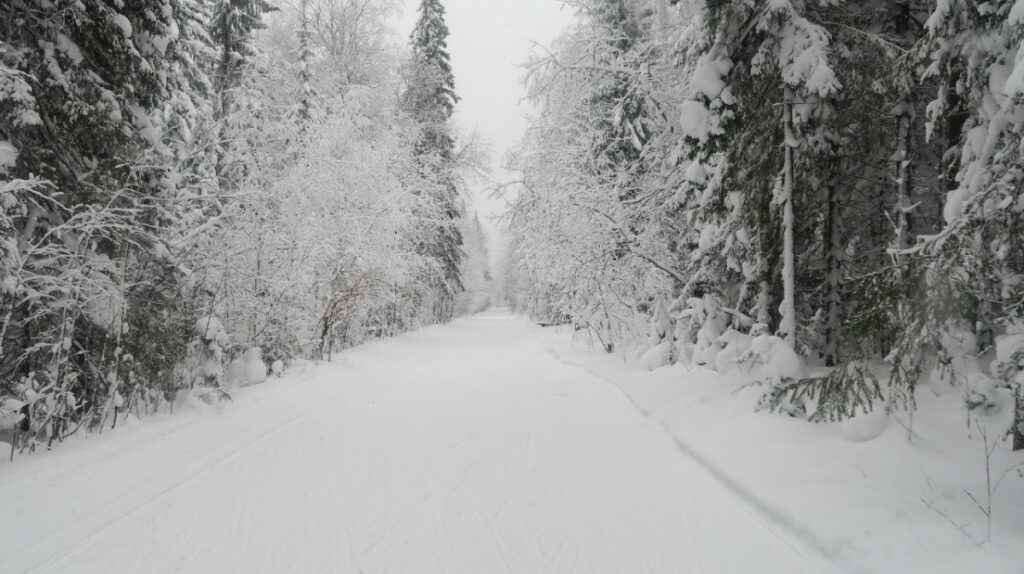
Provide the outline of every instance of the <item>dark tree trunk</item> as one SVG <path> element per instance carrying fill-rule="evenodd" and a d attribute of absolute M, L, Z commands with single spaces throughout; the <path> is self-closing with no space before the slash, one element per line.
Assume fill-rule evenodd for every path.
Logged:
<path fill-rule="evenodd" d="M 826 366 L 835 366 L 839 360 L 839 344 L 841 319 L 840 315 L 841 311 L 840 281 L 841 267 L 839 256 L 841 249 L 839 228 L 838 161 L 832 160 L 831 176 L 826 185 L 826 211 L 824 235 L 826 254 L 826 290 L 825 301 L 826 311 L 824 359 Z"/>
<path fill-rule="evenodd" d="M 1012 429 L 1013 443 L 1012 447 L 1013 451 L 1024 450 L 1024 383 L 1018 383 L 1016 387 L 1015 398 L 1015 414 Z"/>

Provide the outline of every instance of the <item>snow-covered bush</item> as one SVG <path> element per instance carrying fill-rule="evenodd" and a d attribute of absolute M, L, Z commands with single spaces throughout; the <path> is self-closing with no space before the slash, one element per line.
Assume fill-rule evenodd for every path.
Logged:
<path fill-rule="evenodd" d="M 753 369 L 759 367 L 762 357 L 753 353 L 752 349 L 754 338 L 749 335 L 729 328 L 725 333 L 719 336 L 716 340 L 721 349 L 716 355 L 713 367 L 719 372 L 725 374 L 737 371 L 749 372 Z"/>
<path fill-rule="evenodd" d="M 257 347 L 252 347 L 244 351 L 242 355 L 231 362 L 226 371 L 226 380 L 228 385 L 242 387 L 261 383 L 266 380 L 268 369 L 261 356 L 261 350 Z"/>
<path fill-rule="evenodd" d="M 672 344 L 667 341 L 656 345 L 643 352 L 637 359 L 637 365 L 643 368 L 651 370 L 671 364 Z"/>
<path fill-rule="evenodd" d="M 224 351 L 223 347 L 229 344 L 230 338 L 219 318 L 213 315 L 209 315 L 200 318 L 196 321 L 194 331 L 194 338 L 187 364 L 192 371 L 187 381 L 187 386 L 191 388 L 196 386 L 220 388 L 226 384 L 224 369 Z"/>

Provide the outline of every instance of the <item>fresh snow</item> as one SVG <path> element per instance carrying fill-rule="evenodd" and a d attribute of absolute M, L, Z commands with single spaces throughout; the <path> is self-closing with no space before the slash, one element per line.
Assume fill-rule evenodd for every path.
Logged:
<path fill-rule="evenodd" d="M 699 461 L 738 497 L 745 499 L 846 572 L 957 574 L 966 572 L 1020 574 L 1024 567 L 1024 452 L 1012 452 L 1002 433 L 1012 418 L 1012 398 L 1007 396 L 987 414 L 968 414 L 961 394 L 950 389 L 922 387 L 917 394 L 918 410 L 911 416 L 903 410 L 886 415 L 883 407 L 835 424 L 812 424 L 802 419 L 757 411 L 756 404 L 767 388 L 762 381 L 775 367 L 768 365 L 749 371 L 735 367 L 727 375 L 697 366 L 690 368 L 680 364 L 651 370 L 647 356 L 628 362 L 617 356 L 600 354 L 558 327 L 539 334 L 545 345 L 565 364 L 578 366 L 620 388 L 639 410 L 674 436 L 680 448 Z M 987 503 L 984 427 L 992 454 L 989 468 L 993 485 L 991 540 L 987 540 L 987 523 L 980 507 Z M 755 572 L 773 572 L 768 567 Z"/>
<path fill-rule="evenodd" d="M 16 165 L 16 161 L 19 153 L 17 148 L 8 140 L 0 140 L 0 172 L 6 173 L 8 169 L 12 168 Z"/>
<path fill-rule="evenodd" d="M 542 334 L 525 320 L 498 311 L 341 352 L 330 365 L 294 367 L 263 384 L 233 391 L 233 401 L 215 408 L 196 403 L 172 416 L 159 415 L 45 452 L 0 463 L 0 570 L 6 573 L 187 573 L 448 572 L 630 572 L 828 572 L 834 568 L 818 555 L 814 542 L 715 475 L 606 380 L 564 362 L 544 346 Z"/>
<path fill-rule="evenodd" d="M 125 38 L 130 38 L 132 34 L 132 27 L 130 22 L 123 14 L 114 14 L 111 18 L 111 22 L 120 29 Z"/>

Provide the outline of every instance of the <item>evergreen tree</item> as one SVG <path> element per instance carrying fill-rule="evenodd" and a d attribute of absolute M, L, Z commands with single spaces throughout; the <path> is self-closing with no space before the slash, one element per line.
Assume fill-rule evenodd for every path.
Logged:
<path fill-rule="evenodd" d="M 312 119 L 315 94 L 312 84 L 312 49 L 311 45 L 308 0 L 301 0 L 299 5 L 300 19 L 298 34 L 299 43 L 298 64 L 299 95 L 298 100 L 298 119 L 300 126 L 300 134 L 305 134 Z"/>
<path fill-rule="evenodd" d="M 405 108 L 426 130 L 434 130 L 435 141 L 428 139 L 421 145 L 433 146 L 438 154 L 451 156 L 452 150 L 452 140 L 447 128 L 447 124 L 459 99 L 455 92 L 454 77 L 447 48 L 448 27 L 445 21 L 445 9 L 439 0 L 422 0 L 418 9 L 419 17 L 410 38 L 413 51 L 408 88 L 405 95 Z"/>
<path fill-rule="evenodd" d="M 465 287 L 464 291 L 457 296 L 455 304 L 455 313 L 460 316 L 479 312 L 484 310 L 491 305 L 491 285 L 492 279 L 489 267 L 489 256 L 487 248 L 487 237 L 482 227 L 478 216 L 474 214 L 471 218 L 462 218 L 462 233 L 465 254 L 460 270 L 462 281 Z"/>
<path fill-rule="evenodd" d="M 257 52 L 253 36 L 255 31 L 265 28 L 262 18 L 265 13 L 278 9 L 265 0 L 224 0 L 215 4 L 210 27 L 210 35 L 219 52 L 219 57 L 214 75 L 216 91 L 223 96 L 240 84 L 247 66 L 251 65 L 253 59 Z M 230 97 L 222 102 L 221 115 L 228 115 L 230 103 Z"/>
<path fill-rule="evenodd" d="M 444 19 L 445 9 L 439 0 L 423 0 L 419 7 L 419 17 L 410 38 L 413 52 L 409 69 L 408 86 L 403 99 L 403 107 L 418 124 L 420 132 L 415 148 L 422 177 L 429 185 L 428 193 L 430 200 L 436 204 L 439 219 L 432 224 L 419 248 L 435 260 L 440 271 L 434 283 L 437 298 L 431 311 L 436 320 L 446 321 L 452 319 L 454 298 L 463 289 L 459 271 L 462 258 L 462 239 L 458 221 L 462 216 L 458 201 L 458 190 L 453 172 L 454 141 L 448 123 L 458 99 L 454 89 L 454 78 L 447 49 L 448 29 Z"/>
<path fill-rule="evenodd" d="M 195 68 L 181 66 L 181 31 L 190 8 L 185 2 L 166 0 L 153 3 L 96 2 L 63 4 L 18 2 L 11 4 L 0 24 L 0 142 L 3 170 L 1 181 L 4 243 L 14 265 L 4 264 L 0 341 L 4 357 L 0 364 L 0 394 L 29 398 L 28 432 L 61 438 L 63 426 L 92 412 L 100 425 L 127 391 L 136 392 L 136 360 L 122 343 L 129 324 L 128 308 L 145 278 L 136 273 L 155 253 L 157 229 L 164 214 L 160 199 L 175 182 L 165 158 L 173 154 L 163 140 L 164 131 L 185 125 L 169 108 L 182 99 Z"/>
<path fill-rule="evenodd" d="M 210 16 L 206 2 L 198 0 L 177 0 L 171 3 L 178 36 L 167 45 L 164 57 L 166 65 L 166 96 L 160 106 L 152 112 L 154 125 L 162 125 L 161 146 L 148 150 L 142 163 L 159 167 L 155 198 L 147 203 L 145 224 L 154 237 L 154 249 L 136 252 L 126 263 L 126 280 L 134 287 L 128 292 L 125 315 L 132 336 L 121 343 L 133 358 L 132 368 L 138 379 L 167 394 L 173 393 L 180 384 L 174 375 L 176 369 L 185 359 L 188 344 L 203 301 L 188 287 L 186 273 L 181 263 L 186 253 L 208 247 L 190 238 L 191 234 L 206 223 L 217 193 L 214 150 L 218 136 L 214 116 L 214 95 L 209 73 L 217 56 L 207 29 Z"/>
<path fill-rule="evenodd" d="M 939 322 L 934 330 L 945 333 L 969 332 L 974 345 L 952 349 L 946 335 L 945 354 L 974 354 L 982 365 L 992 363 L 992 373 L 1015 391 L 1016 408 L 1012 431 L 1015 450 L 1024 449 L 1024 387 L 1020 376 L 1024 346 L 1019 334 L 1024 317 L 1024 245 L 1021 241 L 1024 170 L 1024 70 L 1020 49 L 1024 36 L 1024 13 L 1019 2 L 1006 0 L 978 3 L 960 0 L 935 8 L 927 22 L 928 77 L 936 77 L 941 88 L 929 105 L 929 126 L 933 134 L 944 134 L 946 150 L 940 168 L 945 179 L 944 229 L 937 235 L 925 238 L 920 247 L 925 257 L 935 260 L 942 272 L 929 278 L 958 294 L 956 306 L 947 314 L 934 304 L 926 308 Z M 912 340 L 916 335 L 909 331 L 903 338 Z M 967 363 L 966 370 L 979 368 Z"/>
<path fill-rule="evenodd" d="M 223 0 L 215 4 L 210 23 L 210 36 L 218 52 L 218 59 L 213 76 L 215 92 L 219 100 L 216 110 L 220 128 L 217 170 L 221 190 L 230 190 L 237 186 L 247 177 L 253 176 L 254 151 L 252 143 L 247 137 L 257 114 L 248 95 L 252 93 L 251 72 L 257 52 L 254 40 L 255 32 L 264 28 L 263 15 L 278 9 L 265 0 Z"/>

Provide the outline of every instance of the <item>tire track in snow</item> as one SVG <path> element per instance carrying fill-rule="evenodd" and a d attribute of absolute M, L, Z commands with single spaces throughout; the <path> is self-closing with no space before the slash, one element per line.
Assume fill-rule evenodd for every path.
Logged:
<path fill-rule="evenodd" d="M 652 417 L 652 411 L 646 409 L 620 388 L 615 381 L 581 364 L 564 359 L 555 350 L 545 347 L 545 351 L 563 365 L 583 371 L 602 382 L 632 406 L 644 419 L 664 433 L 674 444 L 677 450 L 695 463 L 723 488 L 745 504 L 738 506 L 753 518 L 767 527 L 769 531 L 774 532 L 780 541 L 799 554 L 805 554 L 804 550 L 811 550 L 821 566 L 831 565 L 838 552 L 834 547 L 818 537 L 815 533 L 793 521 L 790 517 L 759 498 L 684 441 L 675 436 L 669 428 Z"/>
<path fill-rule="evenodd" d="M 207 413 L 189 413 L 177 419 L 173 417 L 155 421 L 156 432 L 151 431 L 152 427 L 142 426 L 135 429 L 122 429 L 119 434 L 95 437 L 86 445 L 70 444 L 85 447 L 69 451 L 70 457 L 77 459 L 89 454 L 93 450 L 99 450 L 101 454 L 97 457 L 74 463 L 63 469 L 48 475 L 44 481 L 35 480 L 34 476 L 46 471 L 44 464 L 61 462 L 62 451 L 49 452 L 47 456 L 23 461 L 29 464 L 4 468 L 3 479 L 0 483 L 0 488 L 14 483 L 31 481 L 33 490 L 47 491 L 77 475 L 72 492 L 62 492 L 59 496 L 47 497 L 42 508 L 33 508 L 31 516 L 0 532 L 0 539 L 9 540 L 46 522 L 66 511 L 66 507 L 96 494 L 87 480 L 94 477 L 103 479 L 101 484 L 95 485 L 106 493 L 122 494 L 132 492 L 130 488 L 146 476 L 146 469 L 130 469 L 126 472 L 118 472 L 112 481 L 104 469 L 108 464 L 131 459 L 135 455 L 169 442 L 172 450 L 165 453 L 165 458 L 171 459 L 190 452 L 203 441 L 173 442 L 179 439 L 202 433 L 208 430 L 215 431 L 224 425 L 224 416 L 230 423 L 244 411 L 278 399 L 275 393 L 287 391 L 290 387 L 274 385 L 265 389 L 271 391 L 255 395 L 248 394 L 245 401 L 236 405 L 237 409 L 226 415 L 218 407 Z M 91 500 L 95 508 L 75 520 L 77 526 L 101 514 L 116 514 L 123 506 L 123 499 L 119 496 L 103 505 Z M 26 544 L 29 549 L 38 548 L 61 536 L 64 532 L 54 532 L 41 539 L 33 539 Z M 204 453 L 206 458 L 230 451 L 238 442 L 218 446 L 218 451 Z M 248 388 L 246 392 L 264 389 Z M 26 548 L 18 548 L 16 552 L 23 552 Z M 299 413 L 304 409 L 296 409 L 293 413 Z M 120 441 L 128 441 L 122 447 Z M 176 425 L 169 429 L 162 427 Z"/>
<path fill-rule="evenodd" d="M 42 562 L 23 571 L 27 574 L 33 572 L 45 572 L 45 569 L 55 567 L 68 557 L 90 546 L 100 539 L 111 529 L 126 521 L 170 494 L 179 490 L 204 474 L 234 459 L 265 440 L 307 419 L 315 413 L 334 405 L 337 400 L 345 396 L 348 392 L 342 391 L 331 397 L 329 402 L 325 402 L 294 417 L 277 426 L 254 437 L 239 445 L 232 444 L 205 456 L 202 463 L 169 486 L 150 496 L 127 511 L 119 512 L 117 516 L 111 519 L 87 536 L 71 546 Z M 86 521 L 107 510 L 102 508 L 96 512 L 86 517 Z M 36 545 L 43 547 L 48 540 Z"/>
<path fill-rule="evenodd" d="M 121 428 L 108 430 L 108 434 L 116 431 L 115 438 L 129 441 L 123 449 L 108 452 L 92 458 L 88 458 L 58 473 L 50 474 L 47 481 L 43 483 L 37 483 L 40 488 L 47 488 L 87 469 L 99 466 L 110 460 L 127 456 L 151 448 L 152 441 L 163 440 L 182 433 L 192 427 L 180 424 L 182 420 L 172 418 L 174 413 L 154 413 L 154 415 L 168 417 L 157 422 L 152 426 L 175 425 L 169 429 L 150 433 L 146 425 L 126 431 L 123 422 Z M 19 458 L 14 464 L 9 461 L 0 461 L 0 469 L 4 466 L 8 467 L 0 477 L 0 487 L 31 474 L 40 472 L 40 466 L 44 464 L 47 458 L 55 453 L 48 449 L 35 459 L 23 461 L 34 463 L 18 466 Z M 103 434 L 99 432 L 95 438 L 86 438 L 69 437 L 68 446 L 84 447 L 73 455 L 83 455 L 88 448 L 103 443 Z M 246 408 L 273 399 L 269 396 L 257 396 L 243 403 Z M 211 419 L 204 415 L 196 424 L 207 424 Z M 79 441 L 93 443 L 83 446 Z M 187 417 L 192 413 L 180 415 Z"/>

